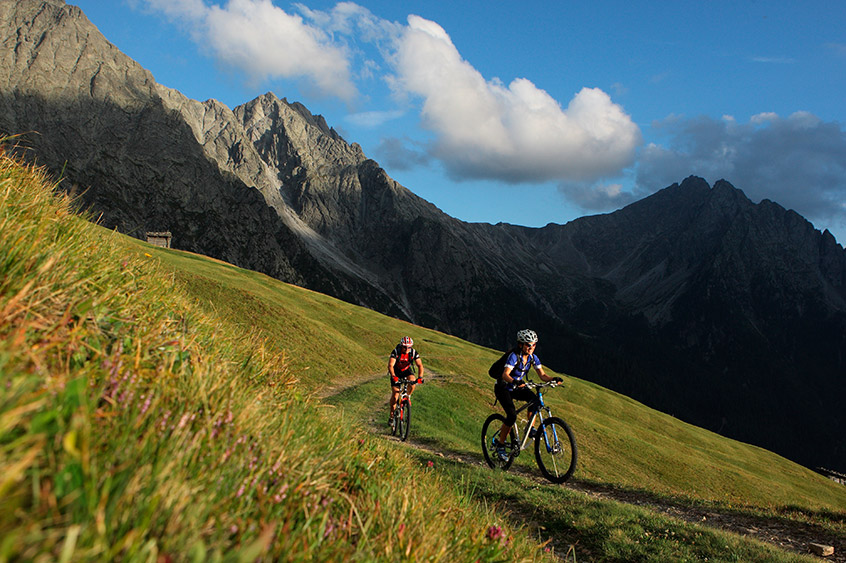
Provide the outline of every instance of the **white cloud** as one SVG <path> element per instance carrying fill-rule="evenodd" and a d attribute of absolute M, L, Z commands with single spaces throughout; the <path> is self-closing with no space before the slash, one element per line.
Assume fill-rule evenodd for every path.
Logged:
<path fill-rule="evenodd" d="M 611 85 L 612 89 L 617 96 L 624 96 L 629 93 L 629 88 L 621 83 L 617 82 Z"/>
<path fill-rule="evenodd" d="M 624 190 L 622 185 L 618 183 L 607 184 L 600 182 L 595 184 L 590 183 L 564 182 L 559 185 L 559 190 L 568 200 L 577 205 L 582 209 L 589 212 L 607 211 L 620 208 L 637 200 L 639 196 Z"/>
<path fill-rule="evenodd" d="M 395 88 L 422 98 L 422 123 L 437 135 L 431 151 L 455 178 L 484 178 L 515 182 L 542 182 L 552 180 L 586 180 L 614 174 L 633 162 L 635 149 L 641 141 L 640 131 L 621 107 L 613 103 L 607 94 L 597 88 L 582 88 L 564 110 L 554 98 L 525 78 L 514 79 L 506 88 L 498 79 L 487 80 L 461 56 L 444 30 L 434 22 L 413 15 L 408 18 L 409 24 L 401 38 L 393 61 L 396 72 Z"/>
<path fill-rule="evenodd" d="M 403 26 L 395 22 L 391 22 L 375 15 L 366 8 L 351 2 L 339 2 L 330 12 L 323 12 L 310 9 L 302 4 L 295 4 L 296 8 L 308 19 L 312 20 L 315 25 L 328 32 L 350 37 L 354 36 L 367 43 L 381 44 L 392 41 L 395 37 L 401 33 Z"/>
<path fill-rule="evenodd" d="M 326 94 L 350 101 L 359 94 L 353 81 L 381 75 L 400 100 L 420 103 L 421 124 L 434 135 L 427 148 L 429 156 L 440 160 L 450 175 L 458 179 L 483 178 L 518 183 L 557 181 L 589 183 L 618 174 L 632 163 L 642 134 L 622 108 L 599 88 L 582 88 L 565 106 L 527 78 L 516 78 L 506 85 L 497 78 L 487 79 L 459 54 L 446 31 L 439 24 L 415 15 L 408 16 L 408 26 L 382 19 L 353 2 L 341 2 L 329 11 L 315 11 L 299 3 L 294 6 L 300 15 L 287 13 L 267 0 L 229 0 L 223 5 L 207 4 L 208 0 L 147 0 L 147 5 L 189 26 L 196 41 L 206 47 L 220 62 L 238 68 L 257 81 L 278 77 L 299 78 Z M 373 125 L 392 117 L 391 109 L 381 109 L 349 118 Z"/>
<path fill-rule="evenodd" d="M 378 111 L 362 112 L 348 115 L 345 119 L 351 123 L 361 127 L 370 128 L 378 127 L 388 121 L 400 118 L 406 113 L 400 110 L 391 110 L 389 111 Z"/>
<path fill-rule="evenodd" d="M 775 113 L 771 112 L 763 112 L 758 114 L 754 115 L 750 118 L 750 123 L 754 124 L 759 125 L 779 120 L 779 116 Z"/>
<path fill-rule="evenodd" d="M 395 170 L 408 170 L 429 164 L 431 157 L 421 144 L 413 140 L 406 138 L 402 139 L 393 137 L 383 138 L 374 151 L 380 160 L 386 165 Z"/>
<path fill-rule="evenodd" d="M 758 56 L 754 56 L 750 59 L 754 62 L 764 63 L 771 64 L 793 64 L 795 61 L 795 59 L 788 57 L 772 57 Z"/>
<path fill-rule="evenodd" d="M 832 52 L 837 56 L 846 56 L 846 44 L 830 42 L 825 44 L 825 48 Z"/>
<path fill-rule="evenodd" d="M 208 6 L 201 0 L 147 0 L 148 6 L 189 26 L 194 40 L 211 51 L 218 60 L 242 71 L 256 81 L 281 77 L 304 79 L 315 86 L 320 93 L 337 97 L 343 100 L 352 100 L 358 93 L 350 75 L 349 54 L 343 46 L 333 43 L 331 36 L 321 28 L 305 23 L 300 16 L 290 14 L 272 4 L 270 0 L 229 0 L 223 7 L 216 5 Z"/>
<path fill-rule="evenodd" d="M 202 0 L 146 0 L 146 4 L 152 9 L 163 13 L 170 18 L 178 20 L 180 19 L 199 20 L 203 18 L 207 10 L 207 8 Z"/>
<path fill-rule="evenodd" d="M 823 121 L 809 112 L 796 112 L 785 119 L 773 113 L 763 113 L 753 116 L 746 124 L 703 117 L 688 119 L 673 117 L 656 124 L 656 128 L 666 130 L 672 137 L 668 147 L 650 144 L 641 151 L 637 169 L 637 181 L 641 189 L 652 191 L 665 187 L 692 174 L 704 177 L 711 182 L 725 178 L 754 201 L 770 199 L 805 216 L 819 227 L 842 225 L 846 222 L 846 209 L 843 204 L 846 199 L 846 132 L 839 123 Z"/>

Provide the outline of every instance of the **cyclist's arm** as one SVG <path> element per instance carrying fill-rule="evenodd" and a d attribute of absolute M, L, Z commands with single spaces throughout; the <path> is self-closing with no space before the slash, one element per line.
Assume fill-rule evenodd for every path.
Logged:
<path fill-rule="evenodd" d="M 421 359 L 418 357 L 416 360 L 416 364 L 418 369 L 417 378 L 417 379 L 421 379 L 423 378 L 424 370 L 423 364 Z"/>
<path fill-rule="evenodd" d="M 544 382 L 548 382 L 557 380 L 559 383 L 563 380 L 559 377 L 552 377 L 547 375 L 540 364 L 535 369 L 539 376 Z"/>
<path fill-rule="evenodd" d="M 394 366 L 396 362 L 396 358 L 395 357 L 391 357 L 389 358 L 388 367 L 388 371 L 391 377 L 396 378 L 396 376 L 394 370 Z"/>
<path fill-rule="evenodd" d="M 506 365 L 504 368 L 502 376 L 502 381 L 506 383 L 511 383 L 515 381 L 510 375 L 512 371 L 514 366 L 510 366 Z"/>

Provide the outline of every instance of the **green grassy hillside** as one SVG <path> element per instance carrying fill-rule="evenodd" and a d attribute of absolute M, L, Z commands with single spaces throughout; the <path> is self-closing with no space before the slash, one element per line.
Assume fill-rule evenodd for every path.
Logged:
<path fill-rule="evenodd" d="M 344 350 L 355 345 L 355 336 L 333 331 L 320 338 L 321 320 L 277 314 L 272 303 L 243 290 L 229 309 L 215 292 L 254 283 L 266 293 L 276 285 L 269 280 L 211 262 L 183 256 L 192 266 L 185 276 L 199 293 L 193 295 L 178 277 L 159 267 L 159 252 L 71 215 L 67 200 L 54 198 L 43 177 L 3 157 L 0 161 L 0 495 L 0 560 L 86 561 L 252 560 L 295 561 L 394 561 L 399 559 L 445 561 L 544 560 L 550 556 L 520 529 L 474 501 L 465 490 L 342 419 L 331 416 L 308 396 L 305 373 L 313 383 L 339 371 L 337 360 L 299 354 L 305 344 L 328 347 L 335 336 Z M 341 305 L 302 292 L 317 312 Z M 363 350 L 352 357 L 344 369 L 364 369 L 368 364 Z M 287 332 L 288 353 L 277 339 L 279 329 Z M 509 541 L 487 531 L 500 525 Z"/>
<path fill-rule="evenodd" d="M 0 559 L 111 560 L 255 560 L 467 561 L 544 560 L 557 555 L 579 560 L 794 560 L 799 557 L 741 537 L 658 516 L 640 508 L 591 499 L 577 492 L 441 457 L 436 452 L 478 456 L 478 433 L 494 399 L 486 368 L 499 353 L 219 262 L 182 252 L 156 248 L 97 227 L 73 214 L 66 199 L 54 196 L 44 176 L 3 157 L 0 168 Z M 579 443 L 581 461 L 574 480 L 704 506 L 808 523 L 845 538 L 846 489 L 769 452 L 703 431 L 590 383 L 567 377 L 565 386 L 546 395 L 554 411 L 572 423 Z M 431 375 L 414 397 L 413 438 L 428 445 L 425 452 L 385 439 L 387 354 L 404 333 L 413 336 Z M 532 460 L 522 456 L 517 464 L 537 474 Z"/>
<path fill-rule="evenodd" d="M 178 251 L 151 248 L 138 241 L 139 253 L 146 247 L 207 307 L 233 324 L 253 328 L 266 338 L 268 353 L 287 356 L 289 370 L 303 388 L 321 395 L 336 395 L 327 401 L 343 408 L 343 418 L 363 424 L 371 419 L 387 419 L 387 380 L 385 376 L 388 355 L 402 335 L 412 335 L 428 369 L 437 374 L 430 385 L 419 388 L 420 417 L 415 420 L 415 435 L 453 450 L 476 452 L 480 424 L 493 409 L 492 381 L 487 375 L 487 368 L 500 353 L 432 331 L 247 271 Z M 572 425 L 578 436 L 581 455 L 579 478 L 707 501 L 748 504 L 767 509 L 789 505 L 815 510 L 846 508 L 846 490 L 820 476 L 766 450 L 724 438 L 654 410 L 628 398 L 588 382 L 568 377 L 564 388 L 547 393 L 548 403 Z M 543 358 L 543 340 L 536 352 Z"/>

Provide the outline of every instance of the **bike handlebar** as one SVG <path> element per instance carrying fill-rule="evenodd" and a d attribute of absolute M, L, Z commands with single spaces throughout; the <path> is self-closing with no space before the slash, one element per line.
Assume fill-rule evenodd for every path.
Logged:
<path fill-rule="evenodd" d="M 538 383 L 528 380 L 522 382 L 530 389 L 538 388 L 543 387 L 556 387 L 563 384 L 563 382 L 552 381 L 546 382 L 542 382 Z"/>
<path fill-rule="evenodd" d="M 393 379 L 394 379 L 396 383 L 415 384 L 422 384 L 426 381 L 425 380 L 421 378 L 414 379 L 408 378 L 402 378 L 402 379 L 394 377 Z"/>

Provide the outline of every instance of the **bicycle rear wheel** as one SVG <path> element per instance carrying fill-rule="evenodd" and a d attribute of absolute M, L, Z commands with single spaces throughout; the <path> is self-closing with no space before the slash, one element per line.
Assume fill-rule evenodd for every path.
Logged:
<path fill-rule="evenodd" d="M 405 441 L 407 438 L 410 426 L 411 410 L 410 402 L 406 401 L 400 406 L 399 427 L 398 432 L 401 440 Z"/>
<path fill-rule="evenodd" d="M 562 419 L 555 417 L 545 419 L 535 438 L 535 455 L 537 463 L 544 477 L 554 483 L 563 483 L 571 477 L 576 467 L 577 459 L 577 447 L 573 433 L 567 424 Z"/>
<path fill-rule="evenodd" d="M 481 437 L 481 443 L 483 455 L 486 462 L 491 468 L 499 468 L 506 471 L 511 465 L 515 459 L 518 448 L 517 438 L 515 429 L 512 427 L 505 445 L 505 450 L 508 454 L 506 460 L 502 460 L 498 455 L 492 441 L 495 437 L 498 441 L 501 427 L 505 423 L 505 418 L 499 414 L 492 414 L 486 420 L 483 425 Z"/>

